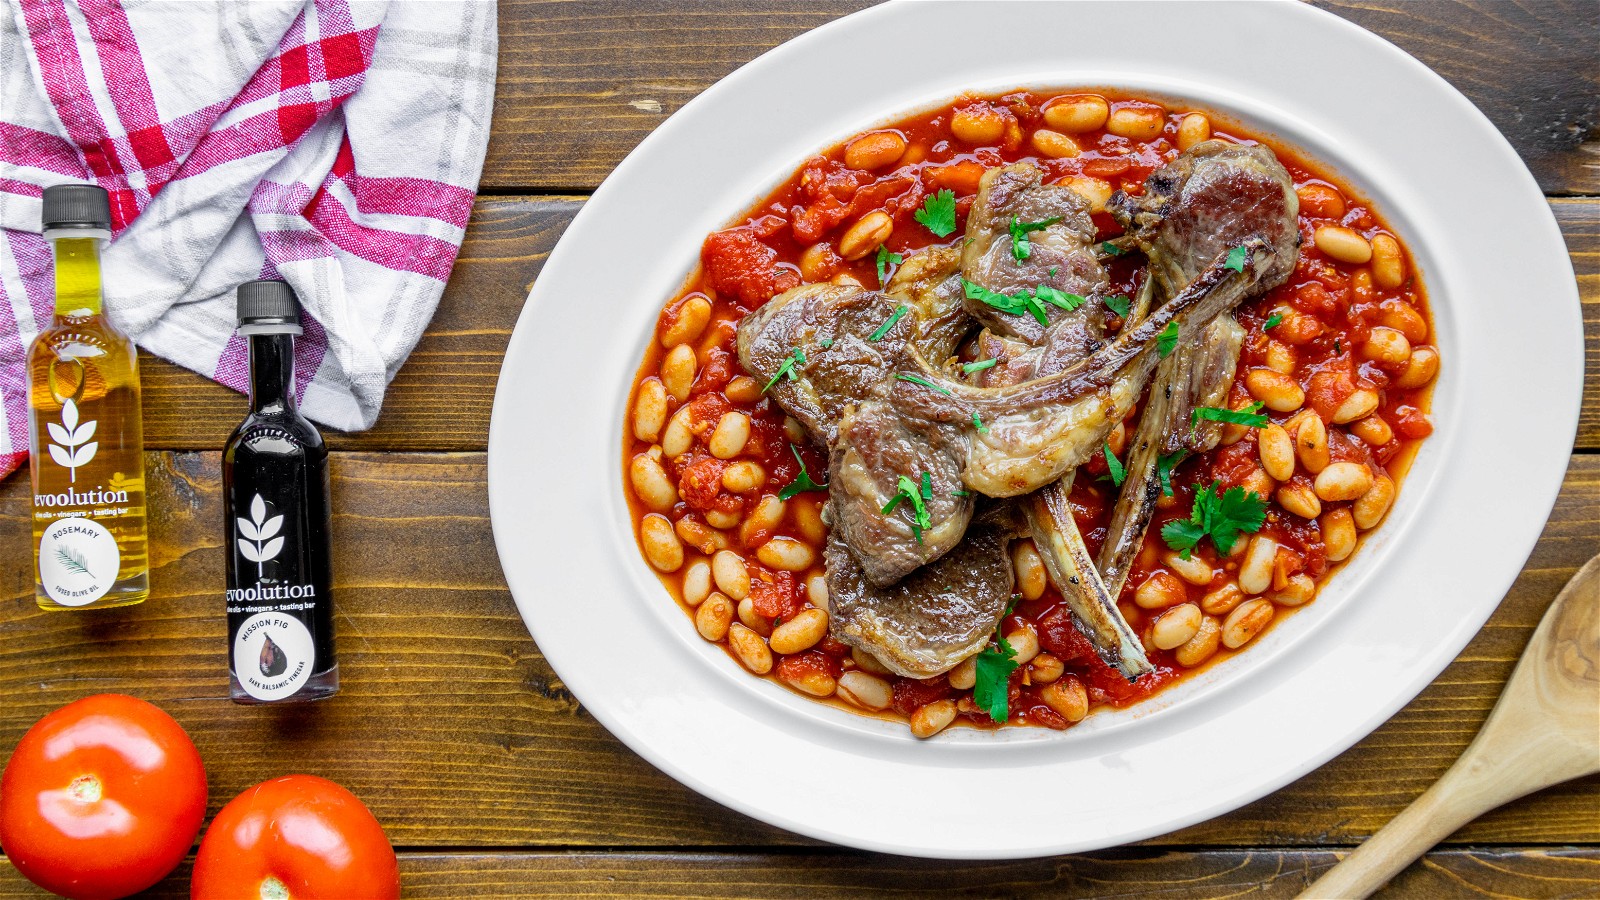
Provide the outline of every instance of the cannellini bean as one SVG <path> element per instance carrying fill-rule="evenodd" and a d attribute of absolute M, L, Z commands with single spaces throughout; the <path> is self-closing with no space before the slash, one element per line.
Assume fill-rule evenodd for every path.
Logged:
<path fill-rule="evenodd" d="M 1045 686 L 1039 693 L 1040 699 L 1051 709 L 1069 722 L 1079 722 L 1087 715 L 1089 706 L 1087 691 L 1081 681 L 1075 676 L 1067 676 Z"/>
<path fill-rule="evenodd" d="M 969 144 L 980 145 L 996 143 L 1005 135 L 1007 120 L 1003 114 L 987 104 L 976 104 L 956 109 L 952 115 L 950 125 L 952 133 L 959 139 Z"/>
<path fill-rule="evenodd" d="M 875 210 L 863 216 L 842 235 L 839 241 L 839 254 L 847 260 L 859 259 L 874 251 L 887 240 L 893 230 L 893 220 L 888 214 L 880 210 Z"/>
<path fill-rule="evenodd" d="M 802 652 L 816 645 L 827 634 L 829 621 L 827 613 L 815 608 L 807 608 L 797 613 L 791 618 L 774 627 L 769 643 L 774 652 L 786 655 Z"/>
<path fill-rule="evenodd" d="M 1246 374 L 1245 387 L 1254 399 L 1262 402 L 1267 408 L 1280 412 L 1293 412 L 1303 405 L 1305 398 L 1304 390 L 1295 380 L 1288 376 L 1270 369 L 1253 369 Z"/>
<path fill-rule="evenodd" d="M 1077 143 L 1073 138 L 1066 134 L 1048 129 L 1038 129 L 1032 134 L 1031 141 L 1034 147 L 1043 155 L 1053 158 L 1070 158 L 1078 156 L 1081 151 Z"/>
<path fill-rule="evenodd" d="M 1186 643 L 1175 649 L 1173 653 L 1174 659 L 1182 665 L 1192 668 L 1200 665 L 1209 659 L 1217 651 L 1220 641 L 1221 626 L 1217 619 L 1209 614 L 1202 619 L 1196 633 Z"/>
<path fill-rule="evenodd" d="M 1218 616 L 1223 615 L 1235 608 L 1244 598 L 1244 594 L 1236 584 L 1229 582 L 1209 592 L 1201 599 L 1200 606 L 1201 610 L 1209 615 Z"/>
<path fill-rule="evenodd" d="M 706 640 L 714 642 L 721 641 L 727 634 L 734 615 L 734 604 L 729 598 L 719 593 L 713 592 L 697 607 L 695 621 L 697 632 Z"/>
<path fill-rule="evenodd" d="M 1042 685 L 1054 682 L 1064 674 L 1065 669 L 1064 664 L 1060 659 L 1049 653 L 1039 653 L 1028 665 L 1028 676 L 1030 683 Z"/>
<path fill-rule="evenodd" d="M 1319 518 L 1319 525 L 1326 550 L 1326 557 L 1331 562 L 1341 561 L 1349 557 L 1354 550 L 1357 542 L 1357 530 L 1350 510 L 1346 508 L 1339 508 L 1328 511 Z"/>
<path fill-rule="evenodd" d="M 755 379 L 744 375 L 733 377 L 724 389 L 724 393 L 730 401 L 742 404 L 754 404 L 762 398 L 762 384 Z"/>
<path fill-rule="evenodd" d="M 792 670 L 787 667 L 779 666 L 776 671 L 780 679 L 786 684 L 807 695 L 818 697 L 829 697 L 836 692 L 837 680 L 827 672 L 807 668 Z"/>
<path fill-rule="evenodd" d="M 800 499 L 794 499 L 789 506 L 792 521 L 801 538 L 814 545 L 823 545 L 827 536 L 827 526 L 823 523 L 819 505 Z"/>
<path fill-rule="evenodd" d="M 1379 414 L 1375 413 L 1349 424 L 1349 430 L 1371 446 L 1380 447 L 1390 442 L 1394 436 L 1392 428 Z"/>
<path fill-rule="evenodd" d="M 1354 500 L 1362 496 L 1373 484 L 1373 475 L 1365 464 L 1354 462 L 1337 462 L 1331 464 L 1317 475 L 1314 485 L 1315 494 L 1325 502 L 1330 502 Z"/>
<path fill-rule="evenodd" d="M 1165 124 L 1165 111 L 1158 108 L 1125 106 L 1112 110 L 1104 126 L 1109 133 L 1133 140 L 1150 141 L 1160 136 Z"/>
<path fill-rule="evenodd" d="M 1371 242 L 1372 250 L 1372 270 L 1374 280 L 1379 286 L 1390 289 L 1397 288 L 1403 284 L 1406 274 L 1406 266 L 1399 243 L 1393 236 L 1381 233 L 1374 236 Z"/>
<path fill-rule="evenodd" d="M 662 333 L 661 340 L 664 347 L 672 348 L 695 341 L 702 334 L 710 319 L 711 307 L 710 301 L 702 295 L 695 294 L 684 300 L 668 327 Z"/>
<path fill-rule="evenodd" d="M 976 678 L 976 657 L 968 657 L 947 673 L 947 680 L 951 687 L 957 690 L 967 690 L 974 687 Z"/>
<path fill-rule="evenodd" d="M 1032 540 L 1021 540 L 1012 544 L 1011 555 L 1018 590 L 1026 601 L 1038 599 L 1044 592 L 1048 578 L 1042 560 Z"/>
<path fill-rule="evenodd" d="M 1278 546 L 1273 539 L 1264 535 L 1256 535 L 1250 539 L 1246 554 L 1238 572 L 1238 583 L 1241 590 L 1249 594 L 1260 594 L 1267 590 L 1271 583 L 1274 563 Z"/>
<path fill-rule="evenodd" d="M 1297 365 L 1297 353 L 1290 347 L 1275 340 L 1269 342 L 1266 354 L 1266 367 L 1283 375 L 1292 375 Z"/>
<path fill-rule="evenodd" d="M 684 405 L 677 410 L 669 420 L 662 436 L 661 444 L 664 455 L 670 459 L 674 459 L 689 450 L 693 446 L 694 435 L 690 427 L 690 405 Z"/>
<path fill-rule="evenodd" d="M 842 272 L 835 275 L 829 282 L 838 286 L 846 286 L 863 287 L 862 283 L 858 278 L 847 272 Z"/>
<path fill-rule="evenodd" d="M 1313 234 L 1313 241 L 1318 250 L 1338 261 L 1354 265 L 1364 264 L 1372 257 L 1372 247 L 1365 238 L 1353 230 L 1342 226 L 1324 225 L 1316 228 Z"/>
<path fill-rule="evenodd" d="M 1140 584 L 1135 593 L 1135 603 L 1140 607 L 1146 609 L 1162 609 L 1184 601 L 1187 595 L 1183 584 L 1173 574 L 1163 571 L 1158 571 L 1151 574 Z"/>
<path fill-rule="evenodd" d="M 1120 456 L 1125 448 L 1126 441 L 1128 430 L 1125 422 L 1118 422 L 1111 432 L 1107 439 L 1107 443 L 1111 448 L 1114 455 Z"/>
<path fill-rule="evenodd" d="M 697 560 L 685 570 L 682 582 L 682 594 L 685 603 L 690 606 L 698 606 L 710 595 L 712 588 L 712 577 L 709 563 L 704 560 Z"/>
<path fill-rule="evenodd" d="M 890 676 L 893 672 L 872 654 L 859 648 L 851 648 L 851 658 L 860 669 L 869 673 L 882 676 Z"/>
<path fill-rule="evenodd" d="M 1286 587 L 1271 594 L 1271 599 L 1280 606 L 1293 607 L 1301 606 L 1312 599 L 1316 592 L 1316 585 L 1313 579 L 1304 574 L 1296 574 L 1289 579 Z"/>
<path fill-rule="evenodd" d="M 946 699 L 933 702 L 925 705 L 916 710 L 910 719 L 910 728 L 915 737 L 926 739 L 935 735 L 950 725 L 957 715 L 957 708 L 954 701 Z"/>
<path fill-rule="evenodd" d="M 786 537 L 778 537 L 770 540 L 757 550 L 757 558 L 764 564 L 773 569 L 798 572 L 810 568 L 815 559 L 815 552 L 805 543 Z"/>
<path fill-rule="evenodd" d="M 686 344 L 675 347 L 667 353 L 661 367 L 661 382 L 671 396 L 679 402 L 686 400 L 693 385 L 697 370 L 697 361 L 693 348 Z"/>
<path fill-rule="evenodd" d="M 1186 560 L 1178 552 L 1167 552 L 1161 557 L 1163 563 L 1183 580 L 1197 586 L 1205 586 L 1211 583 L 1215 574 L 1210 564 L 1197 555 L 1193 554 Z"/>
<path fill-rule="evenodd" d="M 1363 530 L 1369 530 L 1377 526 L 1386 515 L 1396 495 L 1395 483 L 1386 475 L 1377 475 L 1369 489 L 1356 499 L 1351 508 L 1354 521 L 1357 527 Z"/>
<path fill-rule="evenodd" d="M 1426 320 L 1419 311 L 1408 303 L 1397 299 L 1390 299 L 1382 302 L 1379 306 L 1379 323 L 1399 331 L 1415 345 L 1427 339 L 1429 331 Z"/>
<path fill-rule="evenodd" d="M 659 450 L 652 447 L 651 451 L 635 455 L 630 464 L 630 479 L 636 496 L 653 512 L 667 512 L 679 501 L 677 489 L 658 460 Z"/>
<path fill-rule="evenodd" d="M 1311 487 L 1302 482 L 1295 484 L 1286 484 L 1277 490 L 1276 499 L 1280 506 L 1292 514 L 1307 519 L 1314 519 L 1321 513 L 1321 502 Z"/>
<path fill-rule="evenodd" d="M 1221 643 L 1230 649 L 1237 649 L 1256 637 L 1273 619 L 1275 611 L 1271 602 L 1261 598 L 1255 598 L 1242 604 L 1233 611 L 1222 624 L 1221 633 Z"/>
<path fill-rule="evenodd" d="M 845 150 L 845 163 L 851 168 L 865 170 L 873 170 L 885 167 L 899 160 L 906 150 L 907 142 L 898 131 L 879 131 L 861 135 L 847 144 Z"/>
<path fill-rule="evenodd" d="M 1345 424 L 1366 416 L 1376 410 L 1380 402 L 1380 397 L 1375 391 L 1368 389 L 1357 389 L 1348 396 L 1335 411 L 1331 417 L 1331 421 L 1336 424 Z"/>
<path fill-rule="evenodd" d="M 724 470 L 721 481 L 723 487 L 733 493 L 745 493 L 755 490 L 766 482 L 766 473 L 759 463 L 747 460 L 740 460 L 730 465 Z"/>
<path fill-rule="evenodd" d="M 1212 126 L 1208 117 L 1200 113 L 1190 113 L 1181 120 L 1177 134 L 1177 146 L 1180 151 L 1186 151 L 1192 147 L 1209 139 L 1212 133 Z"/>
<path fill-rule="evenodd" d="M 1041 651 L 1038 639 L 1031 627 L 1025 627 L 1005 635 L 1005 639 L 1015 653 L 1013 659 L 1019 666 L 1027 664 Z"/>
<path fill-rule="evenodd" d="M 838 680 L 838 695 L 853 704 L 868 710 L 880 711 L 889 707 L 893 701 L 892 689 L 888 681 L 862 671 L 851 671 L 843 673 Z"/>
<path fill-rule="evenodd" d="M 1098 178 L 1079 176 L 1072 176 L 1059 180 L 1057 184 L 1067 187 L 1088 201 L 1091 214 L 1105 212 L 1107 204 L 1114 192 L 1113 186 L 1108 182 Z"/>
<path fill-rule="evenodd" d="M 1301 464 L 1306 470 L 1314 475 L 1324 470 L 1331 460 L 1331 451 L 1328 443 L 1326 426 L 1318 415 L 1308 410 L 1308 414 L 1302 419 L 1295 433 L 1296 452 Z"/>
<path fill-rule="evenodd" d="M 1294 474 L 1295 454 L 1295 444 L 1281 425 L 1270 424 L 1258 432 L 1258 451 L 1262 466 L 1268 475 L 1278 481 L 1286 481 Z"/>
<path fill-rule="evenodd" d="M 1184 603 L 1170 609 L 1158 616 L 1150 625 L 1150 639 L 1157 648 L 1164 650 L 1172 650 L 1186 643 L 1197 634 L 1203 618 L 1200 608 L 1193 603 Z"/>
<path fill-rule="evenodd" d="M 1254 493 L 1258 496 L 1264 498 L 1271 495 L 1276 486 L 1275 481 L 1261 467 L 1256 467 L 1242 482 L 1241 487 L 1248 493 Z"/>
<path fill-rule="evenodd" d="M 641 383 L 635 401 L 633 421 L 633 434 L 639 440 L 653 442 L 658 441 L 668 415 L 668 392 L 658 379 L 650 378 Z"/>
<path fill-rule="evenodd" d="M 702 553 L 709 554 L 727 547 L 727 537 L 691 515 L 686 515 L 678 520 L 674 527 L 680 540 Z"/>
<path fill-rule="evenodd" d="M 749 548 L 757 538 L 775 529 L 783 519 L 787 505 L 775 495 L 768 494 L 763 496 L 753 509 L 747 514 L 739 529 L 741 543 Z"/>
<path fill-rule="evenodd" d="M 1412 390 L 1425 386 L 1434 380 L 1439 367 L 1439 355 L 1432 347 L 1422 346 L 1413 349 L 1406 367 L 1396 379 L 1395 384 L 1402 389 Z"/>
<path fill-rule="evenodd" d="M 743 600 L 739 601 L 736 607 L 737 616 L 740 622 L 746 627 L 765 638 L 772 633 L 772 624 L 755 611 L 753 599 L 747 597 Z"/>
<path fill-rule="evenodd" d="M 1043 118 L 1051 128 L 1070 133 L 1081 133 L 1097 130 L 1105 124 L 1110 113 L 1110 106 L 1106 99 L 1097 95 L 1076 95 L 1057 98 L 1051 101 L 1043 110 Z"/>
<path fill-rule="evenodd" d="M 736 509 L 726 511 L 715 509 L 708 509 L 703 514 L 705 519 L 712 527 L 720 529 L 730 529 L 739 524 L 741 517 L 740 511 Z"/>
<path fill-rule="evenodd" d="M 811 245 L 802 251 L 798 262 L 802 278 L 808 283 L 824 283 L 836 273 L 841 261 L 831 245 L 826 240 Z"/>
<path fill-rule="evenodd" d="M 1347 210 L 1345 201 L 1341 193 L 1330 186 L 1318 183 L 1310 183 L 1296 189 L 1302 214 L 1320 218 L 1341 218 Z"/>
<path fill-rule="evenodd" d="M 719 420 L 708 441 L 708 448 L 714 457 L 721 459 L 730 459 L 742 452 L 749 438 L 751 427 L 749 415 L 738 411 L 731 411 L 724 414 Z"/>
<path fill-rule="evenodd" d="M 654 568 L 662 572 L 673 572 L 682 566 L 684 559 L 683 547 L 670 521 L 660 514 L 652 513 L 645 516 L 641 522 L 640 531 L 640 539 L 646 558 Z"/>
<path fill-rule="evenodd" d="M 711 570 L 718 590 L 735 600 L 743 600 L 748 596 L 750 589 L 750 578 L 745 560 L 737 553 L 730 550 L 723 550 L 714 554 L 711 560 Z"/>
<path fill-rule="evenodd" d="M 1374 299 L 1375 295 L 1371 274 L 1367 267 L 1362 267 L 1355 270 L 1351 277 L 1350 287 L 1352 295 L 1357 303 L 1369 303 Z"/>
<path fill-rule="evenodd" d="M 825 574 L 816 574 L 807 579 L 805 583 L 805 589 L 808 602 L 817 609 L 825 611 L 829 610 L 829 594 Z"/>
<path fill-rule="evenodd" d="M 791 416 L 785 416 L 783 424 L 785 435 L 790 441 L 797 444 L 802 443 L 808 439 L 808 436 L 804 426 L 796 419 Z"/>
<path fill-rule="evenodd" d="M 765 641 L 759 634 L 740 623 L 734 623 L 728 628 L 727 641 L 735 656 L 746 668 L 755 674 L 763 675 L 771 671 L 773 663 L 772 655 Z"/>

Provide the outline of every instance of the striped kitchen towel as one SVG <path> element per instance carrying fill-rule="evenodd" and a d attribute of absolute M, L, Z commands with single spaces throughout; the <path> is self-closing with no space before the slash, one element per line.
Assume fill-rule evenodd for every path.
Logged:
<path fill-rule="evenodd" d="M 102 261 L 109 315 L 140 346 L 241 391 L 247 387 L 247 347 L 235 332 L 233 289 L 251 278 L 283 278 L 295 288 L 307 312 L 297 388 L 307 415 L 339 429 L 365 429 L 377 420 L 384 392 L 432 317 L 460 246 L 477 188 L 489 134 L 497 50 L 496 5 L 472 0 L 277 0 L 196 2 L 115 0 L 11 0 L 0 8 L 0 477 L 21 465 L 28 455 L 24 361 L 27 345 L 53 314 L 51 253 L 39 233 L 43 186 L 91 181 L 110 191 L 114 238 Z"/>

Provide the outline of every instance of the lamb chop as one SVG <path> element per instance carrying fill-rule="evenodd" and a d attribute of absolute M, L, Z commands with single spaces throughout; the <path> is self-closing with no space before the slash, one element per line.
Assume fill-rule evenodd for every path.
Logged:
<path fill-rule="evenodd" d="M 1275 249 L 1275 262 L 1247 294 L 1254 297 L 1280 284 L 1292 273 L 1298 254 L 1297 199 L 1290 176 L 1266 148 L 1209 141 L 1193 147 L 1147 179 L 1145 194 L 1136 198 L 1120 192 L 1109 203 L 1113 215 L 1127 229 L 1126 235 L 1149 256 L 1149 282 L 1159 298 L 1174 296 L 1221 252 L 1249 236 L 1260 236 Z M 1127 473 L 1098 562 L 1109 595 L 1119 597 L 1162 490 L 1160 471 L 1163 457 L 1172 465 L 1178 454 L 1206 452 L 1220 441 L 1221 424 L 1193 421 L 1197 407 L 1223 407 L 1234 378 L 1245 332 L 1230 313 L 1215 319 L 1196 340 L 1184 342 L 1158 365 L 1125 468 Z"/>

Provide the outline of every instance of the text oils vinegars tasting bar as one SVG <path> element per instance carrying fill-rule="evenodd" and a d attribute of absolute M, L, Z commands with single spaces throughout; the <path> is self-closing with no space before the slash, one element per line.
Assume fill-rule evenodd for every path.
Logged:
<path fill-rule="evenodd" d="M 108 193 L 96 185 L 49 186 L 43 193 L 43 231 L 55 250 L 55 317 L 33 342 L 27 358 L 36 600 L 46 610 L 110 608 L 138 604 L 149 594 L 138 354 L 134 343 L 105 319 L 99 254 L 111 237 Z M 334 695 L 340 686 L 332 633 L 330 550 L 331 509 L 326 447 L 318 431 L 297 410 L 294 393 L 294 338 L 301 333 L 298 299 L 286 283 L 262 280 L 241 285 L 237 296 L 240 331 L 251 344 L 250 413 L 227 442 L 223 458 L 227 610 L 231 698 L 242 703 L 313 700 Z"/>

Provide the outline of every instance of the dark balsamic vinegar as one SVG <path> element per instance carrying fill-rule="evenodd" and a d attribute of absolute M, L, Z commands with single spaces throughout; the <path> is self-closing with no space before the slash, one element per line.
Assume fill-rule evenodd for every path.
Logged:
<path fill-rule="evenodd" d="M 333 634 L 331 583 L 331 509 L 326 447 L 318 430 L 298 412 L 294 397 L 294 341 L 299 332 L 297 299 L 283 282 L 251 282 L 239 290 L 240 331 L 250 341 L 250 413 L 227 442 L 222 461 L 227 534 L 227 609 L 232 700 L 243 703 L 317 700 L 338 692 L 339 680 Z"/>

